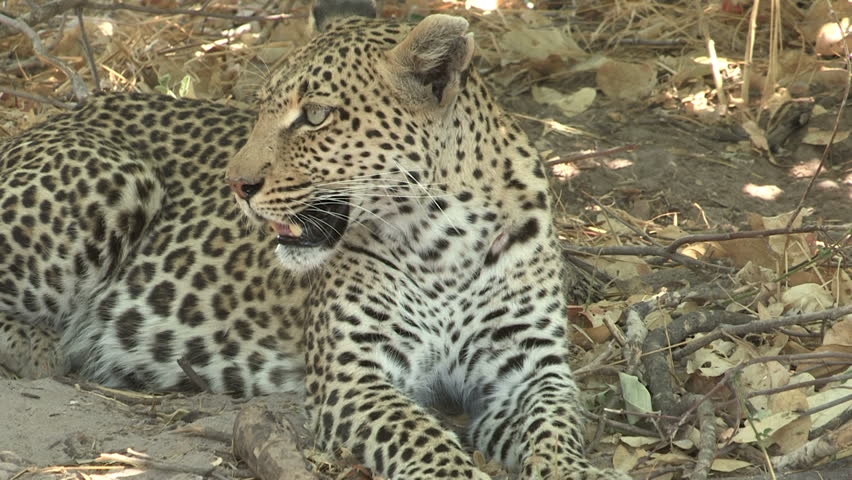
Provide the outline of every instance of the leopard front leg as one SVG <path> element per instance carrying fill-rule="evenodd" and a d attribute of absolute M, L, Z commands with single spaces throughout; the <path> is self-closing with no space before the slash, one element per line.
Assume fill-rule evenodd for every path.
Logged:
<path fill-rule="evenodd" d="M 491 478 L 476 468 L 470 457 L 462 448 L 455 434 L 442 427 L 436 419 L 386 380 L 387 374 L 377 363 L 369 359 L 373 353 L 370 348 L 357 351 L 343 350 L 324 358 L 335 365 L 308 365 L 308 407 L 313 423 L 316 438 L 320 448 L 338 454 L 345 448 L 377 474 L 385 478 L 405 480 L 456 479 L 487 480 Z"/>
<path fill-rule="evenodd" d="M 552 328 L 543 328 L 522 339 L 517 337 L 512 343 L 517 347 L 507 347 L 495 353 L 489 361 L 480 363 L 480 378 L 497 380 L 486 381 L 479 391 L 488 392 L 479 399 L 476 415 L 470 429 L 473 444 L 491 458 L 497 459 L 512 470 L 520 470 L 522 480 L 631 480 L 626 474 L 610 469 L 599 469 L 588 462 L 583 451 L 583 437 L 579 393 L 565 359 L 561 338 L 545 339 L 542 331 L 552 331 Z"/>
<path fill-rule="evenodd" d="M 66 366 L 58 334 L 50 328 L 16 320 L 4 312 L 0 312 L 0 373 L 4 372 L 24 378 L 39 378 L 64 374 L 66 370 Z"/>

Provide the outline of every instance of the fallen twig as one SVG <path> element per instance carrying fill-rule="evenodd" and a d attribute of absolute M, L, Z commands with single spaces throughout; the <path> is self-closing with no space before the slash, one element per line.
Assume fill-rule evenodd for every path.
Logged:
<path fill-rule="evenodd" d="M 700 433 L 698 445 L 698 451 L 694 468 L 690 477 L 693 480 L 705 480 L 711 470 L 712 463 L 715 460 L 717 448 L 716 437 L 716 425 L 715 409 L 712 402 L 708 400 L 701 403 L 698 409 L 699 429 Z M 684 400 L 688 402 L 697 401 L 698 395 L 690 395 Z"/>
<path fill-rule="evenodd" d="M 0 86 L 0 93 L 14 96 L 31 100 L 36 102 L 48 104 L 63 109 L 70 109 L 74 107 L 74 104 L 63 102 L 56 99 L 14 89 L 2 86 Z"/>
<path fill-rule="evenodd" d="M 177 363 L 186 375 L 191 384 L 200 392 L 211 392 L 207 383 L 193 368 L 190 363 L 185 357 L 177 358 Z"/>
<path fill-rule="evenodd" d="M 809 233 L 827 230 L 823 226 L 806 226 L 794 229 L 783 228 L 751 231 L 699 234 L 689 235 L 676 239 L 666 246 L 666 250 L 674 252 L 683 245 L 702 242 L 721 241 L 749 238 L 759 238 L 780 235 L 804 233 Z"/>
<path fill-rule="evenodd" d="M 285 478 L 295 480 L 312 480 L 316 477 L 306 469 L 306 461 L 302 454 L 297 433 L 291 424 L 286 422 L 282 423 L 263 403 L 252 403 L 243 407 L 238 415 L 234 425 L 234 453 L 245 462 L 258 477 L 264 479 L 274 479 Z"/>
<path fill-rule="evenodd" d="M 630 144 L 624 146 L 583 154 L 575 155 L 570 157 L 551 160 L 545 162 L 545 165 L 550 166 L 573 162 L 586 159 L 610 155 L 623 152 L 636 150 L 640 147 L 639 144 Z"/>
<path fill-rule="evenodd" d="M 852 422 L 849 422 L 839 429 L 816 439 L 809 441 L 804 445 L 793 451 L 784 455 L 772 457 L 772 463 L 779 471 L 787 471 L 807 467 L 815 464 L 820 460 L 833 455 L 846 448 L 852 444 Z"/>
<path fill-rule="evenodd" d="M 718 339 L 728 335 L 735 336 L 752 333 L 762 333 L 782 326 L 799 325 L 815 322 L 835 319 L 852 313 L 852 305 L 827 310 L 805 314 L 787 316 L 761 321 L 753 321 L 743 325 L 720 326 L 718 330 L 692 342 L 672 355 L 675 360 L 681 359 Z"/>
<path fill-rule="evenodd" d="M 66 62 L 48 53 L 38 34 L 27 24 L 22 21 L 0 14 L 0 23 L 23 33 L 30 38 L 34 51 L 39 58 L 61 70 L 71 82 L 74 95 L 78 101 L 82 101 L 87 97 L 89 93 L 84 81 Z"/>
<path fill-rule="evenodd" d="M 218 467 L 214 466 L 197 467 L 188 465 L 172 463 L 152 459 L 143 453 L 128 449 L 128 455 L 116 453 L 103 453 L 95 460 L 101 462 L 113 462 L 127 464 L 139 468 L 164 472 L 187 473 L 201 476 L 205 478 L 210 477 L 225 480 L 227 477 L 218 472 Z"/>
<path fill-rule="evenodd" d="M 705 268 L 712 268 L 719 271 L 727 273 L 732 273 L 736 271 L 734 268 L 700 261 L 679 253 L 669 252 L 665 247 L 643 246 L 632 245 L 626 246 L 615 246 L 593 247 L 570 245 L 566 245 L 562 247 L 568 251 L 575 254 L 599 256 L 614 255 L 651 256 L 664 258 L 683 265 Z"/>
<path fill-rule="evenodd" d="M 97 66 L 87 34 L 85 27 L 85 23 L 83 15 L 83 9 L 78 7 L 76 10 L 78 21 L 78 26 L 81 36 L 80 40 L 83 48 L 84 55 L 87 60 L 94 84 L 94 91 L 100 91 L 100 81 Z"/>
<path fill-rule="evenodd" d="M 165 399 L 169 398 L 174 395 L 151 395 L 115 389 L 80 380 L 62 376 L 52 377 L 60 383 L 72 386 L 81 390 L 90 392 L 129 405 L 141 405 L 152 406 L 160 404 Z"/>

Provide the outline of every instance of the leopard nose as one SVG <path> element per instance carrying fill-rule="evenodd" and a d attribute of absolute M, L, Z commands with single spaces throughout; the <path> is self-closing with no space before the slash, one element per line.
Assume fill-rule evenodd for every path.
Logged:
<path fill-rule="evenodd" d="M 238 196 L 243 199 L 247 199 L 254 195 L 261 190 L 264 182 L 262 180 L 256 183 L 251 183 L 243 181 L 230 181 L 228 182 L 231 188 L 236 194 Z"/>

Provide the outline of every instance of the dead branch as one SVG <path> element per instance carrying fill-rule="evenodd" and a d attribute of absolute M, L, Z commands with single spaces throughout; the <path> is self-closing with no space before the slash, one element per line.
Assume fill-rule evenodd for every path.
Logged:
<path fill-rule="evenodd" d="M 172 397 L 172 394 L 164 395 L 151 395 L 111 388 L 80 380 L 62 376 L 51 377 L 58 382 L 63 384 L 72 386 L 80 390 L 89 392 L 130 405 L 136 405 L 155 406 L 161 404 L 163 400 Z"/>
<path fill-rule="evenodd" d="M 657 437 L 659 433 L 639 427 L 626 423 L 613 420 L 605 416 L 596 414 L 583 410 L 583 415 L 595 423 L 602 423 L 616 431 L 630 435 L 644 436 L 649 437 Z"/>
<path fill-rule="evenodd" d="M 718 330 L 693 342 L 673 354 L 673 359 L 678 360 L 694 352 L 720 338 L 730 335 L 735 336 L 758 333 L 763 333 L 780 327 L 794 325 L 802 325 L 819 321 L 832 320 L 852 313 L 852 305 L 812 313 L 788 316 L 767 320 L 750 322 L 745 324 L 730 326 L 720 326 Z"/>
<path fill-rule="evenodd" d="M 716 441 L 717 436 L 715 423 L 716 421 L 715 412 L 715 408 L 711 400 L 707 400 L 700 403 L 698 409 L 699 430 L 700 432 L 696 462 L 690 477 L 693 480 L 705 480 L 711 470 L 712 464 L 715 459 L 717 450 Z M 696 395 L 688 395 L 685 401 L 692 403 L 697 402 L 700 396 Z"/>
<path fill-rule="evenodd" d="M 833 455 L 846 448 L 852 444 L 852 421 L 845 424 L 842 428 L 818 438 L 810 441 L 801 447 L 785 455 L 772 457 L 772 464 L 780 471 L 786 471 L 803 468 L 816 464 L 820 460 Z"/>
<path fill-rule="evenodd" d="M 207 383 L 193 368 L 187 358 L 181 357 L 176 362 L 186 375 L 191 384 L 200 392 L 211 392 Z"/>
<path fill-rule="evenodd" d="M 34 50 L 36 54 L 41 60 L 54 66 L 63 72 L 71 82 L 73 92 L 77 101 L 81 101 L 85 99 L 89 93 L 84 81 L 67 63 L 60 59 L 49 54 L 37 33 L 25 22 L 0 14 L 0 23 L 25 34 L 31 41 Z"/>
<path fill-rule="evenodd" d="M 581 160 L 598 157 L 610 155 L 623 152 L 636 150 L 640 148 L 639 144 L 630 144 L 627 145 L 610 149 L 593 152 L 585 154 L 580 154 L 565 158 L 556 159 L 545 162 L 545 166 L 552 166 L 562 164 L 575 162 Z"/>
<path fill-rule="evenodd" d="M 667 346 L 680 343 L 690 336 L 700 333 L 710 332 L 722 325 L 745 325 L 753 320 L 753 316 L 734 312 L 716 311 L 692 312 L 679 317 L 667 326 L 656 329 L 650 332 L 642 347 L 644 352 L 655 352 L 644 356 L 642 362 L 645 368 L 645 376 L 648 388 L 652 395 L 652 401 L 656 408 L 670 415 L 680 415 L 686 410 L 690 410 L 690 405 L 678 401 L 673 389 L 673 384 L 670 369 L 668 351 Z"/>
<path fill-rule="evenodd" d="M 218 472 L 218 468 L 214 466 L 195 467 L 193 466 L 166 462 L 152 459 L 141 453 L 128 448 L 128 455 L 116 453 L 103 453 L 95 460 L 101 462 L 113 462 L 125 464 L 144 469 L 175 473 L 187 473 L 197 475 L 204 477 L 210 477 L 225 480 L 227 477 Z"/>
<path fill-rule="evenodd" d="M 796 361 L 807 360 L 830 358 L 847 358 L 852 359 L 852 354 L 837 352 L 821 352 L 817 353 L 813 353 L 782 355 L 778 355 L 759 357 L 741 363 L 727 371 L 719 382 L 699 399 L 698 402 L 688 406 L 682 414 L 678 425 L 682 425 L 686 420 L 690 413 L 701 406 L 702 403 L 707 401 L 720 389 L 745 368 L 754 364 L 770 362 L 781 362 L 788 363 Z M 676 398 L 672 392 L 670 398 Z M 794 387 L 799 387 L 799 384 L 794 384 Z M 683 405 L 679 405 L 680 409 L 682 410 Z M 667 399 L 663 395 L 662 399 Z"/>
<path fill-rule="evenodd" d="M 34 101 L 36 102 L 48 104 L 63 109 L 70 109 L 74 107 L 74 104 L 64 102 L 51 98 L 2 86 L 0 84 L 0 93 L 14 96 Z"/>
<path fill-rule="evenodd" d="M 644 246 L 619 246 L 591 247 L 571 245 L 566 245 L 562 247 L 570 253 L 581 255 L 604 256 L 613 255 L 651 256 L 660 257 L 687 266 L 703 268 L 712 268 L 725 273 L 735 273 L 735 268 L 713 264 L 697 260 L 682 254 L 670 252 L 664 247 Z"/>
<path fill-rule="evenodd" d="M 284 478 L 296 480 L 313 480 L 318 478 L 306 469 L 306 461 L 303 457 L 297 433 L 289 423 L 283 423 L 262 403 L 258 402 L 249 404 L 242 408 L 235 421 L 233 437 L 235 455 L 247 463 L 249 467 L 260 479 L 267 480 Z"/>
<path fill-rule="evenodd" d="M 811 436 L 815 438 L 826 434 L 835 430 L 848 422 L 852 421 L 852 408 L 847 408 L 845 411 L 825 424 L 811 431 Z M 822 406 L 819 406 L 809 410 L 815 410 Z"/>
<path fill-rule="evenodd" d="M 813 380 L 800 382 L 767 389 L 753 391 L 748 393 L 744 398 L 752 398 L 758 396 L 765 396 L 791 390 L 813 386 L 819 386 L 834 382 L 841 382 L 847 380 L 852 379 L 852 373 L 845 374 L 819 378 Z M 819 406 L 825 408 L 830 408 L 823 406 Z"/>
<path fill-rule="evenodd" d="M 46 3 L 40 6 L 34 2 L 31 5 L 31 12 L 16 19 L 21 22 L 28 25 L 38 25 L 48 20 L 69 10 L 83 5 L 86 2 L 83 0 L 58 0 Z M 15 31 L 7 27 L 0 26 L 0 39 L 12 33 Z"/>
<path fill-rule="evenodd" d="M 720 241 L 749 238 L 758 238 L 789 234 L 808 233 L 819 231 L 825 231 L 826 229 L 820 226 L 806 226 L 790 230 L 786 228 L 750 231 L 722 233 L 702 234 L 689 235 L 676 239 L 666 246 L 666 250 L 673 252 L 682 246 L 688 244 L 703 242 Z"/>
<path fill-rule="evenodd" d="M 80 40 L 83 47 L 83 51 L 91 72 L 95 91 L 100 91 L 100 81 L 97 66 L 88 37 L 85 27 L 85 23 L 83 15 L 83 8 L 77 8 L 76 12 L 78 20 L 78 25 L 81 36 Z"/>

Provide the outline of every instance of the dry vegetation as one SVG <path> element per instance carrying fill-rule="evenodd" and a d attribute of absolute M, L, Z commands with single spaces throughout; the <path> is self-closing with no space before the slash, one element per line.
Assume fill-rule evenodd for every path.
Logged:
<path fill-rule="evenodd" d="M 798 202 L 776 215 L 746 214 L 738 227 L 709 221 L 699 204 L 692 218 L 635 195 L 630 204 L 588 194 L 583 211 L 566 207 L 557 217 L 567 250 L 595 264 L 610 282 L 608 299 L 571 311 L 578 375 L 589 394 L 591 446 L 616 466 L 643 478 L 661 479 L 767 473 L 771 479 L 787 470 L 814 469 L 830 479 L 839 469 L 821 464 L 852 454 L 852 219 L 851 124 L 842 108 L 849 99 L 849 33 L 852 4 L 847 1 L 739 0 L 585 0 L 565 1 L 471 0 L 466 3 L 416 0 L 384 4 L 384 15 L 415 20 L 437 10 L 469 17 L 481 51 L 477 65 L 504 104 L 520 100 L 547 115 L 516 114 L 539 135 L 571 136 L 601 148 L 560 152 L 537 142 L 554 173 L 556 193 L 590 161 L 615 167 L 640 145 L 613 143 L 574 120 L 596 108 L 614 125 L 630 121 L 631 115 L 653 108 L 705 132 L 728 132 L 717 162 L 746 153 L 780 168 L 802 168 L 808 179 Z M 96 90 L 129 90 L 214 99 L 250 105 L 255 88 L 277 60 L 305 41 L 303 25 L 307 7 L 301 2 L 135 0 L 122 4 L 100 4 L 85 0 L 5 0 L 0 11 L 0 87 L 0 136 L 13 135 Z M 835 216 L 813 215 L 813 192 L 831 159 L 846 195 Z M 309 456 L 323 471 L 367 479 L 363 468 L 336 466 L 314 453 Z M 797 132 L 796 142 L 818 152 L 807 163 L 796 158 L 788 141 Z M 773 197 L 772 187 L 755 185 L 751 195 Z M 31 27 L 29 34 L 17 33 L 22 25 Z"/>

